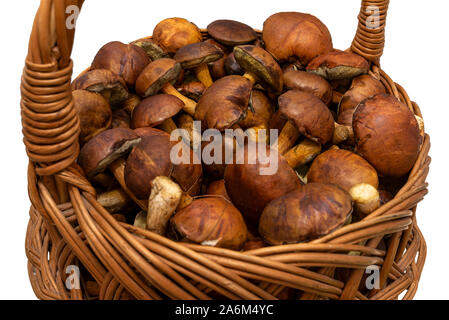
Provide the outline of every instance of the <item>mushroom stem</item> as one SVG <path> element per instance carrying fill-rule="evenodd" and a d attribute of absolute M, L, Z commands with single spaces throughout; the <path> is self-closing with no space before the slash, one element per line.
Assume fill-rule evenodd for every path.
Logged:
<path fill-rule="evenodd" d="M 111 213 L 115 213 L 119 212 L 125 208 L 129 204 L 130 200 L 129 196 L 122 190 L 120 189 L 116 189 L 118 190 L 113 190 L 99 195 L 97 198 L 98 203 L 104 207 L 107 211 Z"/>
<path fill-rule="evenodd" d="M 296 141 L 300 138 L 300 133 L 296 127 L 289 121 L 285 124 L 285 125 L 280 134 L 277 141 L 277 149 L 280 154 L 284 154 L 294 146 Z"/>
<path fill-rule="evenodd" d="M 183 110 L 192 116 L 194 115 L 196 110 L 197 104 L 196 102 L 188 98 L 183 95 L 174 87 L 169 83 L 168 83 L 162 88 L 162 92 L 175 96 L 184 102 L 185 106 L 184 106 Z"/>
<path fill-rule="evenodd" d="M 178 127 L 187 131 L 188 133 L 188 137 L 190 140 L 191 144 L 193 143 L 194 133 L 194 121 L 193 117 L 187 114 L 183 114 L 178 118 L 177 123 Z"/>
<path fill-rule="evenodd" d="M 178 207 L 183 193 L 179 185 L 175 183 L 169 178 L 161 176 L 156 178 L 152 182 L 152 186 L 151 193 L 148 204 L 147 223 L 147 229 L 161 235 L 165 235 L 169 220 Z"/>
<path fill-rule="evenodd" d="M 252 84 L 253 85 L 255 85 L 257 81 L 257 78 L 253 73 L 247 72 L 242 76 L 245 78 L 249 80 Z"/>
<path fill-rule="evenodd" d="M 353 187 L 349 190 L 349 194 L 350 194 L 354 202 L 356 211 L 361 214 L 365 216 L 371 213 L 380 207 L 380 196 L 378 190 L 370 184 L 362 183 Z"/>
<path fill-rule="evenodd" d="M 335 129 L 333 135 L 333 139 L 332 141 L 334 145 L 337 145 L 346 141 L 350 138 L 351 134 L 351 132 L 350 127 L 335 123 Z"/>
<path fill-rule="evenodd" d="M 204 85 L 206 89 L 213 85 L 213 81 L 207 64 L 202 64 L 196 68 L 195 69 L 195 73 L 197 77 L 198 80 Z"/>
<path fill-rule="evenodd" d="M 247 130 L 249 139 L 254 142 L 260 142 L 260 132 L 263 130 L 265 130 L 265 142 L 267 142 L 269 141 L 269 137 L 267 125 L 265 124 L 259 124 L 261 125 L 254 126 L 250 128 Z"/>
<path fill-rule="evenodd" d="M 312 141 L 306 138 L 305 140 L 287 152 L 284 156 L 291 168 L 295 169 L 300 166 L 311 162 L 314 158 L 320 154 L 322 148 L 320 144 Z"/>
<path fill-rule="evenodd" d="M 175 123 L 172 118 L 170 118 L 166 120 L 158 127 L 161 129 L 169 134 L 171 134 L 175 129 L 176 131 L 177 127 Z"/>

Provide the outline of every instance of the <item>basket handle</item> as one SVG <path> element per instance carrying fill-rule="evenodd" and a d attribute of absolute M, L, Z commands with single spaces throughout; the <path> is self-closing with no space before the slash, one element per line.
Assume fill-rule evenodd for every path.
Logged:
<path fill-rule="evenodd" d="M 21 90 L 22 97 L 21 108 L 24 141 L 29 159 L 36 165 L 36 173 L 42 176 L 55 174 L 69 167 L 77 158 L 79 151 L 78 137 L 79 133 L 79 120 L 74 109 L 71 92 L 72 62 L 70 58 L 74 39 L 76 19 L 85 0 L 42 0 L 35 18 L 29 44 L 28 54 L 22 79 Z M 358 18 L 359 22 L 356 35 L 350 49 L 378 66 L 383 51 L 385 38 L 385 26 L 389 0 L 362 0 L 361 10 Z"/>

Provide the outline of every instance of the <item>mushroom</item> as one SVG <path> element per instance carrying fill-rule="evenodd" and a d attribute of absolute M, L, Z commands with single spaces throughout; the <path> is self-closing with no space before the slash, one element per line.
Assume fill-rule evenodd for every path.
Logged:
<path fill-rule="evenodd" d="M 117 128 L 130 128 L 130 122 L 131 120 L 129 115 L 128 112 L 123 109 L 117 109 L 119 110 L 114 110 L 112 114 L 112 122 L 111 127 L 112 129 Z"/>
<path fill-rule="evenodd" d="M 215 140 L 219 137 L 214 136 L 208 141 L 202 141 L 202 162 L 204 171 L 210 178 L 215 179 L 223 179 L 225 170 L 228 163 L 232 163 L 234 158 L 234 150 L 237 145 L 235 139 L 225 134 L 222 134 L 219 140 Z M 219 150 L 221 148 L 221 154 L 215 154 L 215 151 Z"/>
<path fill-rule="evenodd" d="M 246 72 L 243 76 L 249 80 L 254 85 L 257 81 L 267 90 L 276 94 L 281 93 L 283 88 L 283 83 L 282 70 L 278 64 L 270 54 L 262 48 L 252 45 L 246 45 L 242 46 L 234 47 L 234 55 L 237 62 Z"/>
<path fill-rule="evenodd" d="M 130 206 L 131 200 L 127 194 L 123 190 L 119 189 L 114 190 L 110 191 L 100 194 L 97 198 L 98 203 L 103 207 L 110 213 L 112 214 L 116 213 L 121 212 Z"/>
<path fill-rule="evenodd" d="M 196 43 L 190 44 L 178 50 L 174 57 L 175 60 L 180 63 L 183 69 L 194 69 L 196 75 L 198 79 L 203 85 L 207 88 L 211 86 L 213 82 L 209 71 L 208 64 L 209 63 L 219 60 L 223 57 L 223 51 L 222 51 L 214 45 L 207 42 L 200 42 Z"/>
<path fill-rule="evenodd" d="M 170 222 L 173 236 L 176 240 L 187 242 L 191 242 L 207 246 L 224 248 L 236 250 L 240 249 L 246 241 L 247 237 L 247 228 L 240 212 L 229 201 L 219 197 L 208 197 L 195 200 L 187 207 L 176 213 Z"/>
<path fill-rule="evenodd" d="M 144 99 L 134 110 L 131 121 L 131 127 L 134 129 L 146 127 L 152 127 L 161 126 L 162 129 L 168 133 L 170 133 L 178 128 L 172 119 L 172 118 L 181 111 L 185 104 L 181 100 L 174 96 L 166 94 L 159 94 Z"/>
<path fill-rule="evenodd" d="M 206 89 L 206 88 L 201 82 L 197 81 L 192 81 L 188 82 L 185 82 L 180 86 L 177 88 L 180 93 L 185 96 L 193 100 L 198 102 L 201 97 L 204 93 Z"/>
<path fill-rule="evenodd" d="M 226 76 L 227 74 L 225 66 L 226 60 L 228 56 L 230 53 L 229 48 L 219 43 L 212 39 L 208 39 L 204 41 L 207 42 L 215 46 L 223 52 L 224 54 L 222 58 L 216 61 L 209 64 L 210 73 L 212 77 L 215 81 Z"/>
<path fill-rule="evenodd" d="M 141 98 L 138 95 L 134 94 L 129 94 L 129 95 L 128 99 L 124 101 L 121 105 L 121 108 L 126 111 L 129 115 L 132 115 L 132 113 L 135 107 L 141 102 Z"/>
<path fill-rule="evenodd" d="M 299 187 L 301 183 L 295 172 L 288 164 L 286 160 L 274 150 L 267 146 L 266 149 L 266 155 L 267 159 L 260 159 L 260 152 L 256 152 L 255 148 L 250 147 L 247 143 L 243 148 L 243 159 L 227 165 L 225 171 L 225 182 L 227 193 L 234 204 L 242 213 L 247 221 L 253 225 L 257 225 L 260 216 L 267 203 Z M 278 168 L 273 172 L 263 171 L 274 167 Z"/>
<path fill-rule="evenodd" d="M 139 47 L 132 44 L 127 45 L 117 41 L 115 41 L 107 44 L 100 49 L 92 62 L 91 69 L 106 69 L 111 71 L 123 79 L 126 83 L 128 87 L 133 88 L 138 76 L 141 72 L 150 62 L 150 61 L 145 52 Z"/>
<path fill-rule="evenodd" d="M 151 39 L 143 39 L 132 42 L 131 43 L 142 48 L 150 59 L 152 61 L 162 58 L 168 58 L 169 54 L 156 44 L 156 42 Z"/>
<path fill-rule="evenodd" d="M 241 67 L 235 58 L 235 56 L 233 52 L 226 57 L 225 61 L 225 65 L 226 73 L 229 75 L 244 75 L 245 72 Z"/>
<path fill-rule="evenodd" d="M 180 94 L 172 85 L 177 80 L 182 69 L 180 64 L 175 60 L 166 58 L 162 58 L 150 63 L 142 72 L 137 79 L 136 84 L 136 92 L 143 98 L 154 95 L 161 91 L 166 94 L 170 94 L 180 99 L 185 104 L 183 110 L 192 115 L 194 114 L 197 106 L 196 102 Z"/>
<path fill-rule="evenodd" d="M 237 124 L 243 129 L 247 129 L 255 127 L 268 128 L 268 124 L 274 112 L 274 108 L 273 104 L 269 98 L 260 90 L 255 89 L 251 92 L 251 96 L 249 102 L 249 108 L 246 117 Z"/>
<path fill-rule="evenodd" d="M 332 88 L 328 81 L 321 77 L 317 75 L 303 71 L 295 70 L 288 70 L 283 72 L 284 87 L 289 90 L 295 89 L 315 95 L 318 98 L 323 101 L 324 104 L 329 105 L 332 100 Z"/>
<path fill-rule="evenodd" d="M 318 156 L 313 162 L 307 175 L 307 181 L 310 183 L 325 183 L 337 185 L 349 193 L 355 203 L 356 211 L 364 215 L 368 215 L 380 206 L 380 198 L 378 190 L 379 182 L 378 176 L 376 171 L 365 159 L 354 153 L 346 150 L 338 149 L 333 149 L 325 152 Z"/>
<path fill-rule="evenodd" d="M 72 92 L 75 110 L 77 111 L 80 121 L 80 134 L 79 138 L 82 145 L 98 134 L 106 130 L 111 126 L 112 118 L 112 111 L 109 104 L 103 96 L 99 94 L 85 90 L 76 90 Z"/>
<path fill-rule="evenodd" d="M 354 53 L 337 51 L 333 51 L 319 56 L 310 62 L 307 67 L 307 71 L 321 76 L 330 80 L 335 80 L 353 78 L 359 76 L 359 75 L 368 73 L 370 65 L 368 61 L 362 57 Z"/>
<path fill-rule="evenodd" d="M 201 42 L 202 40 L 202 35 L 200 29 L 192 23 L 185 19 L 181 18 L 168 18 L 158 23 L 153 32 L 153 40 L 166 52 L 174 54 L 181 48 L 187 45 L 194 43 Z"/>
<path fill-rule="evenodd" d="M 207 30 L 210 36 L 218 42 L 228 46 L 236 46 L 246 44 L 253 42 L 257 39 L 257 35 L 255 31 L 249 26 L 240 22 L 231 20 L 217 20 L 208 25 Z"/>
<path fill-rule="evenodd" d="M 260 219 L 259 232 L 264 241 L 272 245 L 277 245 L 292 244 L 310 241 L 327 235 L 341 227 L 351 218 L 352 210 L 352 204 L 349 194 L 335 185 L 314 183 L 310 183 L 302 186 L 289 193 L 274 200 L 268 204 L 264 210 Z"/>
<path fill-rule="evenodd" d="M 128 99 L 128 90 L 126 84 L 123 79 L 112 72 L 112 71 L 104 69 L 95 69 L 85 73 L 73 81 L 72 86 L 72 90 L 86 90 L 102 94 L 109 102 L 112 107 L 118 106 L 126 100 Z"/>
<path fill-rule="evenodd" d="M 222 178 L 222 180 L 213 181 L 208 185 L 206 193 L 208 195 L 220 196 L 226 199 L 227 200 L 231 201 L 228 195 L 226 189 L 225 182 Z"/>
<path fill-rule="evenodd" d="M 279 62 L 287 61 L 291 63 L 298 63 L 305 67 L 313 59 L 320 55 L 330 52 L 333 48 L 332 39 L 328 29 L 319 19 L 311 15 L 297 12 L 283 12 L 272 15 L 264 22 L 263 31 L 263 38 L 267 51 L 271 53 Z"/>

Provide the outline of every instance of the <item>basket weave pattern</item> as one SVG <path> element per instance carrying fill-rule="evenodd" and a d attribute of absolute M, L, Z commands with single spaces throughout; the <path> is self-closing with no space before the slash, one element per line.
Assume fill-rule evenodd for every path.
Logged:
<path fill-rule="evenodd" d="M 29 275 L 33 289 L 39 299 L 209 299 L 219 296 L 234 299 L 278 299 L 286 287 L 301 291 L 300 299 L 399 299 L 412 299 L 415 295 L 426 255 L 426 245 L 415 218 L 416 206 L 427 193 L 426 177 L 428 173 L 430 141 L 426 134 L 419 157 L 406 183 L 395 198 L 360 222 L 346 226 L 327 236 L 309 243 L 265 248 L 247 252 L 240 252 L 175 242 L 150 232 L 117 222 L 96 200 L 95 190 L 77 167 L 79 123 L 72 101 L 71 89 L 72 63 L 70 58 L 75 31 L 66 28 L 66 6 L 71 5 L 83 6 L 81 0 L 41 0 L 41 5 L 35 19 L 21 86 L 22 98 L 21 107 L 24 141 L 30 161 L 28 169 L 28 184 L 29 196 L 32 204 L 26 242 Z M 401 100 L 417 115 L 422 116 L 418 105 L 411 101 L 405 90 L 380 69 L 379 62 L 385 44 L 385 26 L 389 0 L 364 0 L 360 11 L 358 29 L 350 50 L 364 57 L 372 63 L 371 74 L 381 80 L 388 92 Z M 380 289 L 372 291 L 368 297 L 359 291 L 366 267 L 376 264 L 380 269 Z M 81 287 L 69 291 L 66 286 L 67 266 L 77 265 L 81 271 Z M 380 8 L 380 26 L 375 29 L 366 28 L 367 8 L 374 5 Z M 86 288 L 88 279 L 98 284 L 99 294 L 91 296 Z M 347 275 L 344 282 L 335 277 L 337 270 L 344 270 Z M 383 239 L 387 245 L 385 250 L 376 249 Z"/>

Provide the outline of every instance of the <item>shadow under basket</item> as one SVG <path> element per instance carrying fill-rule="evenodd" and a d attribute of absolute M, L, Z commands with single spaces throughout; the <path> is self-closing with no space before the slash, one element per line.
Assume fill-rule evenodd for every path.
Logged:
<path fill-rule="evenodd" d="M 361 221 L 344 227 L 333 233 L 309 243 L 272 247 L 242 252 L 175 242 L 150 232 L 117 221 L 95 200 L 95 191 L 86 178 L 79 173 L 74 164 L 79 152 L 78 138 L 79 121 L 73 106 L 71 91 L 72 62 L 70 58 L 75 31 L 66 28 L 66 5 L 75 5 L 81 8 L 83 0 L 42 0 L 34 24 L 21 86 L 22 98 L 21 106 L 24 140 L 30 161 L 28 169 L 28 189 L 32 205 L 26 239 L 29 275 L 34 292 L 39 299 L 268 299 L 332 299 L 381 300 L 412 299 L 416 293 L 426 256 L 426 243 L 418 227 L 415 214 L 417 205 L 427 193 L 426 179 L 431 161 L 429 157 L 430 141 L 426 134 L 419 157 L 405 184 L 392 200 Z M 350 49 L 371 62 L 371 74 L 381 79 L 388 93 L 397 97 L 417 115 L 422 117 L 419 106 L 411 101 L 405 90 L 380 69 L 379 61 L 383 51 L 388 0 L 362 1 L 357 33 Z M 380 272 L 379 289 L 365 291 L 366 268 L 374 265 Z M 365 26 L 367 8 L 371 5 L 379 6 L 379 28 L 369 29 Z"/>

